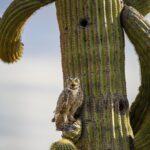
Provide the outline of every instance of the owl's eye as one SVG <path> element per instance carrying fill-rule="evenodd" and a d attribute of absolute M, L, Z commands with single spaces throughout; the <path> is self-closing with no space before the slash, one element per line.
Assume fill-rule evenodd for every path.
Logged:
<path fill-rule="evenodd" d="M 75 80 L 76 83 L 79 83 L 79 79 L 77 77 Z"/>
<path fill-rule="evenodd" d="M 72 79 L 74 78 L 70 78 L 70 81 L 74 80 Z"/>
<path fill-rule="evenodd" d="M 67 79 L 68 82 L 71 82 L 72 80 L 72 78 Z"/>

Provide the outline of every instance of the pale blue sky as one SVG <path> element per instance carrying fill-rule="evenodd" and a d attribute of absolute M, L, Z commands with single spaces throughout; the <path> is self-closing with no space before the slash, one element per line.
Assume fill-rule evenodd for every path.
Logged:
<path fill-rule="evenodd" d="M 43 8 L 34 14 L 29 20 L 25 27 L 22 38 L 24 45 L 24 54 L 22 59 L 18 63 L 11 65 L 5 64 L 0 61 L 0 150 L 44 150 L 48 149 L 51 143 L 60 138 L 60 134 L 57 132 L 55 132 L 55 127 L 50 121 L 53 115 L 53 111 L 55 107 L 57 100 L 58 96 L 62 89 L 62 76 L 61 63 L 60 52 L 59 33 L 56 15 L 55 5 L 53 4 Z M 126 39 L 126 73 L 127 83 L 128 97 L 131 102 L 136 96 L 139 83 L 139 76 L 138 59 L 135 53 L 132 45 Z M 0 0 L 0 17 L 8 5 L 12 0 Z"/>

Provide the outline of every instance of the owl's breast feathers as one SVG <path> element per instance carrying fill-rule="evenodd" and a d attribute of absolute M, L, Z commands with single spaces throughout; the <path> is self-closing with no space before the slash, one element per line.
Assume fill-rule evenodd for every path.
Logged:
<path fill-rule="evenodd" d="M 64 113 L 70 109 L 69 107 L 73 106 L 75 104 L 81 105 L 83 101 L 83 94 L 81 90 L 81 89 L 76 90 L 72 90 L 67 88 L 65 89 L 64 89 L 60 95 L 58 100 L 57 105 L 55 112 L 55 114 L 58 113 Z"/>

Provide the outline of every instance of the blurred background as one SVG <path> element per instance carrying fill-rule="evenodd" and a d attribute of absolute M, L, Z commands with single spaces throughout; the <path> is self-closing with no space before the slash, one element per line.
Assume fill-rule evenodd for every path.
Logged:
<path fill-rule="evenodd" d="M 22 40 L 24 44 L 24 54 L 22 59 L 18 62 L 12 65 L 10 64 L 5 64 L 0 61 L 0 150 L 48 150 L 52 142 L 53 142 L 60 138 L 61 136 L 60 132 L 56 132 L 54 124 L 51 121 L 58 97 L 60 93 L 63 88 L 62 73 L 61 62 L 60 49 L 59 36 L 59 32 L 56 15 L 55 4 L 51 4 L 41 9 L 34 14 L 29 20 L 26 25 L 23 33 Z M 138 91 L 138 87 L 140 83 L 140 77 L 138 61 L 136 54 L 132 45 L 126 36 L 126 73 L 127 89 L 128 97 L 130 104 L 134 100 L 136 96 Z M 13 0 L 0 0 L 0 15 L 1 17 L 5 10 L 12 1 Z M 146 17 L 150 20 L 150 15 Z"/>

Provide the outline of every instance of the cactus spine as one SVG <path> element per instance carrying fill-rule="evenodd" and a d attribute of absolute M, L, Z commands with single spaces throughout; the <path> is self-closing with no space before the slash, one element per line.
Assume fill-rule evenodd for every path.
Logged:
<path fill-rule="evenodd" d="M 138 13 L 135 9 L 131 7 L 125 6 L 123 11 L 122 14 L 122 23 L 125 30 L 131 41 L 134 45 L 137 53 L 139 57 L 139 59 L 141 70 L 141 85 L 139 89 L 139 93 L 136 98 L 135 102 L 132 104 L 130 113 L 130 117 L 131 123 L 135 136 L 135 147 L 137 150 L 148 149 L 150 148 L 150 97 L 150 48 L 150 24 L 145 20 L 143 16 Z"/>
<path fill-rule="evenodd" d="M 77 150 L 77 149 L 74 144 L 70 141 L 66 139 L 65 140 L 64 138 L 52 144 L 51 148 L 49 149 L 52 150 Z"/>
<path fill-rule="evenodd" d="M 8 8 L 4 14 L 1 21 L 0 26 L 0 58 L 5 62 L 11 63 L 17 61 L 22 55 L 23 49 L 23 45 L 21 41 L 21 35 L 22 29 L 24 25 L 30 16 L 37 10 L 43 6 L 47 5 L 47 4 L 52 2 L 52 0 L 14 0 Z"/>

